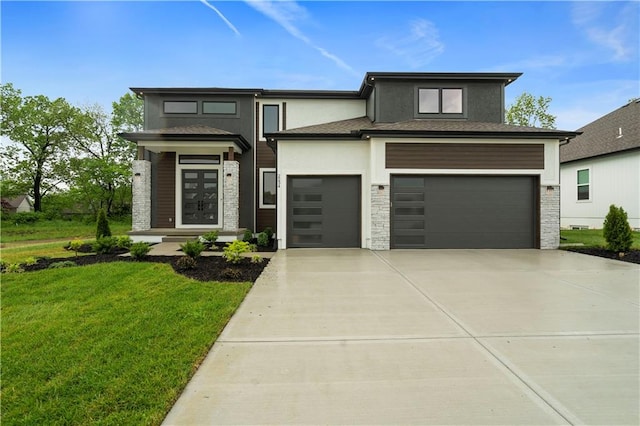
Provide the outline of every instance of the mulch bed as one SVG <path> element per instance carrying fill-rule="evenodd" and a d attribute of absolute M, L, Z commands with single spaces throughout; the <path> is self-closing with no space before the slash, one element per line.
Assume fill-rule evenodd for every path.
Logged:
<path fill-rule="evenodd" d="M 570 247 L 565 250 L 590 255 L 622 261 L 631 263 L 640 264 L 640 250 L 634 249 L 631 250 L 622 257 L 620 257 L 617 253 L 609 251 L 603 248 L 583 247 Z"/>
<path fill-rule="evenodd" d="M 177 260 L 185 256 L 147 256 L 141 261 L 148 262 L 166 263 L 171 265 L 176 272 L 193 279 L 205 281 L 244 282 L 248 281 L 255 282 L 270 260 L 263 258 L 260 263 L 252 263 L 250 258 L 243 259 L 237 264 L 228 264 L 223 257 L 215 256 L 202 256 L 198 258 L 195 268 L 189 269 L 180 268 Z M 70 261 L 79 266 L 101 263 L 118 262 L 137 262 L 130 257 L 122 257 L 118 255 L 126 252 L 126 250 L 118 250 L 112 254 L 92 255 L 80 256 L 76 258 L 53 258 L 39 259 L 35 265 L 21 265 L 25 272 L 47 269 L 52 263 Z"/>

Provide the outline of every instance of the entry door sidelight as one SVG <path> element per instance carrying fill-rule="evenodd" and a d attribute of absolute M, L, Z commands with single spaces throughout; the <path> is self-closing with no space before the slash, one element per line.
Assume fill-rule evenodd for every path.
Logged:
<path fill-rule="evenodd" d="M 182 224 L 192 224 L 213 225 L 218 224 L 218 170 L 182 170 Z"/>

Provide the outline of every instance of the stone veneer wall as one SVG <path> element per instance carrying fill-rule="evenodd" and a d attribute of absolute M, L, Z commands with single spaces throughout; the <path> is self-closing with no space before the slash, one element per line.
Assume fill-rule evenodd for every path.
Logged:
<path fill-rule="evenodd" d="M 237 231 L 239 226 L 239 163 L 236 161 L 224 161 L 222 182 L 223 186 L 223 231 Z"/>
<path fill-rule="evenodd" d="M 138 231 L 147 230 L 151 228 L 151 162 L 144 160 L 134 160 L 132 167 L 133 176 L 132 189 L 132 231 Z"/>
<path fill-rule="evenodd" d="M 378 185 L 372 185 L 371 190 L 371 250 L 390 250 L 390 189 L 389 185 L 380 186 Z"/>
<path fill-rule="evenodd" d="M 540 249 L 558 249 L 560 241 L 560 185 L 542 185 L 540 188 Z"/>

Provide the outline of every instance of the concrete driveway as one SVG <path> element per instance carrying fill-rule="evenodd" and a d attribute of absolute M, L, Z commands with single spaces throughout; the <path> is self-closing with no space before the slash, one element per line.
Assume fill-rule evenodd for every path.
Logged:
<path fill-rule="evenodd" d="M 169 424 L 604 424 L 639 424 L 639 313 L 640 266 L 561 251 L 519 250 L 377 251 L 355 250 L 290 250 L 278 252 L 218 340 L 164 423 Z"/>

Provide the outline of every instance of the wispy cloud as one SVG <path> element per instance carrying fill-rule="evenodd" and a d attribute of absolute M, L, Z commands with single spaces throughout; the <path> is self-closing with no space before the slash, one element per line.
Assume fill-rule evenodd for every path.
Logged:
<path fill-rule="evenodd" d="M 418 68 L 425 65 L 444 52 L 445 46 L 440 40 L 438 29 L 433 23 L 425 19 L 419 19 L 409 22 L 410 31 L 408 35 L 397 37 L 386 36 L 379 38 L 376 42 L 377 46 L 390 52 L 402 58 L 411 68 Z"/>
<path fill-rule="evenodd" d="M 305 19 L 308 15 L 307 10 L 294 1 L 249 0 L 244 0 L 248 5 L 273 20 L 291 35 L 317 51 L 324 57 L 332 61 L 339 67 L 356 76 L 361 76 L 358 72 L 344 61 L 336 55 L 317 45 L 299 29 L 297 23 L 301 20 Z"/>
<path fill-rule="evenodd" d="M 203 4 L 214 11 L 226 24 L 235 34 L 239 36 L 241 35 L 240 33 L 234 25 L 221 13 L 216 7 L 212 5 L 206 0 L 200 0 Z"/>
<path fill-rule="evenodd" d="M 576 28 L 584 32 L 590 41 L 610 51 L 614 55 L 610 58 L 614 61 L 626 61 L 631 60 L 638 43 L 638 30 L 637 25 L 638 5 L 633 2 L 622 9 L 615 5 L 617 13 L 612 15 L 607 8 L 608 4 L 599 2 L 575 2 L 572 8 L 572 22 Z M 632 24 L 636 19 L 636 25 Z"/>
<path fill-rule="evenodd" d="M 563 55 L 543 55 L 524 59 L 517 61 L 501 64 L 486 69 L 480 70 L 487 72 L 498 72 L 505 71 L 509 72 L 526 70 L 527 71 L 535 70 L 540 71 L 545 71 L 551 69 L 560 67 L 565 68 L 571 63 L 573 63 L 573 59 Z"/>

